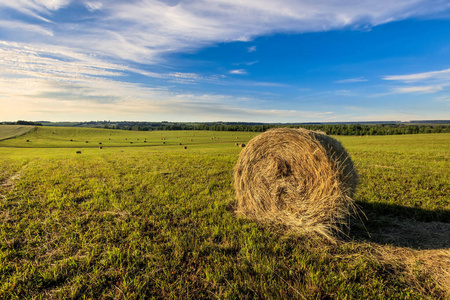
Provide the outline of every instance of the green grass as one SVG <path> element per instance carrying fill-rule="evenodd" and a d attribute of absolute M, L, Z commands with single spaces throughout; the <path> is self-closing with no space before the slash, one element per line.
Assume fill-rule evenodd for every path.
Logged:
<path fill-rule="evenodd" d="M 335 244 L 317 237 L 286 234 L 270 225 L 258 224 L 234 215 L 231 210 L 234 200 L 232 169 L 241 150 L 235 143 L 246 143 L 254 134 L 226 132 L 132 132 L 95 129 L 53 128 L 40 127 L 36 130 L 18 138 L 0 141 L 0 225 L 0 298 L 11 299 L 73 299 L 86 298 L 149 299 L 207 298 L 266 299 L 294 298 L 301 299 L 399 299 L 445 298 L 449 296 L 420 263 L 411 271 L 401 262 L 377 257 L 378 247 L 419 251 L 418 246 L 397 244 L 384 245 L 382 238 L 372 239 L 367 235 L 387 226 L 395 220 L 450 223 L 449 170 L 450 134 L 377 137 L 344 137 L 340 139 L 358 166 L 361 184 L 355 199 L 369 218 L 365 222 L 366 230 L 358 219 L 352 220 L 348 237 Z"/>
<path fill-rule="evenodd" d="M 37 127 L 33 126 L 12 125 L 0 125 L 0 141 L 7 139 L 9 139 L 23 135 L 35 129 Z"/>

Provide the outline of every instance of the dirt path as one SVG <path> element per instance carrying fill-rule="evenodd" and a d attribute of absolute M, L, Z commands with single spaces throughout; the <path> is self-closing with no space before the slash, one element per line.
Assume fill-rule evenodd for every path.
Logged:
<path fill-rule="evenodd" d="M 0 181 L 0 198 L 6 199 L 6 195 L 13 190 L 15 186 L 15 182 L 19 179 L 25 170 L 26 166 L 22 167 L 23 168 L 11 176 L 4 179 Z"/>

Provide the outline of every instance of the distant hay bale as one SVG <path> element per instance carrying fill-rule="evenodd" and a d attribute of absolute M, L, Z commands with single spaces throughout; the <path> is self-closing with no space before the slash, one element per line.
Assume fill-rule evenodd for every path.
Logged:
<path fill-rule="evenodd" d="M 100 149 L 102 149 L 101 145 L 99 148 Z"/>
<path fill-rule="evenodd" d="M 81 151 L 76 151 L 77 154 L 81 154 Z"/>
<path fill-rule="evenodd" d="M 238 147 L 244 148 L 245 146 L 245 144 L 243 143 L 238 145 L 240 146 Z"/>
<path fill-rule="evenodd" d="M 235 143 L 236 146 L 239 146 L 239 143 Z"/>
<path fill-rule="evenodd" d="M 187 146 L 184 146 L 184 149 L 187 149 Z"/>
<path fill-rule="evenodd" d="M 340 143 L 325 134 L 302 129 L 279 128 L 270 130 L 252 139 L 241 153 L 234 169 L 234 174 L 237 203 L 237 212 L 255 220 L 281 224 L 286 228 L 290 230 L 308 233 L 319 233 L 332 240 L 334 233 L 340 229 L 355 207 L 352 199 L 357 183 L 357 175 L 350 157 Z"/>

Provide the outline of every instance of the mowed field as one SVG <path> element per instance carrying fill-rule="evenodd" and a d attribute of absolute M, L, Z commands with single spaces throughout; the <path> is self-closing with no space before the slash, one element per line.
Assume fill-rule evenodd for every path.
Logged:
<path fill-rule="evenodd" d="M 1 125 L 0 136 L 0 141 L 3 140 L 20 136 L 25 134 L 33 130 L 35 130 L 35 127 L 33 126 L 10 125 L 9 125 Z"/>
<path fill-rule="evenodd" d="M 233 168 L 242 149 L 235 143 L 247 143 L 257 133 L 197 131 L 165 131 L 142 132 L 96 129 L 37 127 L 24 135 L 0 141 L 0 299 L 180 299 L 387 299 L 450 299 L 450 134 L 353 137 L 338 137 L 356 164 L 361 181 L 355 199 L 360 209 L 359 216 L 348 220 L 349 226 L 335 243 L 320 237 L 288 233 L 270 224 L 259 224 L 234 214 Z"/>

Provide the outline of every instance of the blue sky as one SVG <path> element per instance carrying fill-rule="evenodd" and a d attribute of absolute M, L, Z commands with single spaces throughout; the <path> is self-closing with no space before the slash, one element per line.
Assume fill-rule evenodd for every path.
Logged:
<path fill-rule="evenodd" d="M 0 121 L 29 120 L 72 121 L 98 120 L 173 121 L 315 122 L 450 119 L 450 1 L 435 0 L 363 1 L 345 0 L 254 1 L 220 0 L 203 1 L 109 0 L 0 0 Z"/>

